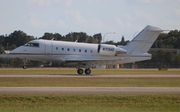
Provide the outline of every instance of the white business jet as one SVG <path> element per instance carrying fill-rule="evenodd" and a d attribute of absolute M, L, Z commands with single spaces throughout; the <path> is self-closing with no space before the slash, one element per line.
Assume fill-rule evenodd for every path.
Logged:
<path fill-rule="evenodd" d="M 29 42 L 24 45 L 17 48 L 10 52 L 11 55 L 21 58 L 25 60 L 34 60 L 43 61 L 58 62 L 75 63 L 77 66 L 77 73 L 81 75 L 84 72 L 82 68 L 85 68 L 85 74 L 89 75 L 91 72 L 90 68 L 97 67 L 103 67 L 106 65 L 111 65 L 128 63 L 140 61 L 147 60 L 151 59 L 151 54 L 147 53 L 150 48 L 157 38 L 159 34 L 163 31 L 159 28 L 152 26 L 147 25 L 136 37 L 135 37 L 125 46 L 119 46 L 104 44 L 91 44 L 87 43 L 69 42 L 64 41 L 44 40 L 41 39 L 37 40 L 33 40 Z M 24 64 L 23 68 L 25 69 L 26 65 Z"/>

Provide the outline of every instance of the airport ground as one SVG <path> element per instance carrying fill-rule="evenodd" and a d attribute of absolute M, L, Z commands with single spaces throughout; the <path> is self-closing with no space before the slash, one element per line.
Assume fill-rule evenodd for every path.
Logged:
<path fill-rule="evenodd" d="M 77 112 L 100 112 L 98 111 L 109 112 L 109 111 L 116 112 L 122 111 L 131 112 L 141 112 L 148 111 L 146 112 L 154 111 L 161 112 L 167 111 L 172 112 L 180 110 L 180 97 L 179 93 L 173 94 L 174 93 L 168 94 L 166 92 L 160 94 L 156 93 L 152 94 L 148 93 L 144 94 L 106 94 L 107 93 L 101 94 L 0 94 L 0 110 L 3 112 L 7 112 L 11 111 L 18 112 L 29 112 L 34 111 L 41 112 L 53 112 L 58 111 L 65 112 L 70 111 Z M 126 69 L 112 70 L 114 69 L 106 70 L 92 70 L 92 74 L 89 76 L 84 75 L 82 76 L 77 75 L 75 69 L 49 68 L 33 68 L 24 70 L 19 68 L 15 68 L 11 69 L 10 68 L 6 69 L 0 69 L 0 76 L 0 86 L 3 87 L 86 87 L 122 87 L 138 87 L 149 88 L 147 87 L 159 88 L 163 87 L 167 89 L 167 91 L 174 87 L 179 89 L 180 85 L 180 69 L 170 69 L 167 71 L 159 71 L 156 69 L 134 69 Z M 40 75 L 37 77 L 35 76 Z M 4 77 L 9 76 L 11 77 Z"/>
<path fill-rule="evenodd" d="M 29 68 L 25 69 L 19 68 L 0 68 L 0 75 L 32 75 L 77 75 L 76 69 L 74 68 Z M 106 70 L 100 69 L 91 69 L 91 75 L 115 75 L 113 74 L 120 75 L 152 75 L 180 75 L 180 69 L 173 69 L 163 70 L 159 71 L 158 69 L 104 69 Z"/>

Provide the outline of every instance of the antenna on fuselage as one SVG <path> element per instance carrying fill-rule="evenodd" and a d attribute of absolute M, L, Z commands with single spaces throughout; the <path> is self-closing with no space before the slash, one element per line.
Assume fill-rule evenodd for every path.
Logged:
<path fill-rule="evenodd" d="M 75 42 L 77 43 L 79 38 L 77 34 L 76 38 L 77 38 Z"/>

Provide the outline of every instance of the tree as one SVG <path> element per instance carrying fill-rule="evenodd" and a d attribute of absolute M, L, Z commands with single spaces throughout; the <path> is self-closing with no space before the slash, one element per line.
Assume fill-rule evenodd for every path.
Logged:
<path fill-rule="evenodd" d="M 176 41 L 174 45 L 175 50 L 176 49 L 180 48 L 180 36 Z"/>
<path fill-rule="evenodd" d="M 80 35 L 78 35 L 80 34 L 76 32 L 72 32 L 68 34 L 65 36 L 65 41 L 72 41 L 70 42 L 78 40 Z"/>
<path fill-rule="evenodd" d="M 0 53 L 1 55 L 4 51 L 4 48 L 0 43 Z"/>
<path fill-rule="evenodd" d="M 12 50 L 18 47 L 14 44 L 10 46 L 9 49 L 13 49 Z"/>
<path fill-rule="evenodd" d="M 172 31 L 168 32 L 170 33 L 161 33 L 158 37 L 154 44 L 153 44 L 152 48 L 172 48 L 173 49 L 174 48 L 179 49 L 180 47 L 180 31 L 176 30 Z"/>
<path fill-rule="evenodd" d="M 110 40 L 112 41 L 106 41 L 105 44 L 109 44 L 114 45 L 115 44 L 114 41 Z"/>
<path fill-rule="evenodd" d="M 175 64 L 176 62 L 176 67 L 179 68 L 180 59 L 180 55 L 175 55 L 174 60 Z"/>
<path fill-rule="evenodd" d="M 125 41 L 124 36 L 122 36 L 121 41 L 121 45 L 125 45 Z"/>
<path fill-rule="evenodd" d="M 97 43 L 97 41 L 91 36 L 87 39 L 87 43 Z"/>
<path fill-rule="evenodd" d="M 4 38 L 3 46 L 7 46 L 8 44 L 9 48 L 11 48 L 12 44 L 13 46 L 16 45 L 18 47 L 26 43 L 31 40 L 34 40 L 34 37 L 33 36 L 29 36 L 25 33 L 24 32 L 19 30 L 20 31 L 15 31 L 8 36 Z M 10 50 L 12 49 L 8 49 Z"/>
<path fill-rule="evenodd" d="M 54 34 L 54 39 L 57 40 L 62 40 L 63 38 L 61 34 L 57 33 Z"/>
<path fill-rule="evenodd" d="M 0 35 L 0 44 L 3 45 L 4 41 L 4 37 L 5 39 L 4 35 Z"/>
<path fill-rule="evenodd" d="M 102 36 L 101 33 L 100 33 L 93 35 L 94 39 L 96 39 L 98 43 L 99 44 L 100 44 L 102 40 Z"/>
<path fill-rule="evenodd" d="M 86 33 L 81 32 L 79 37 L 78 42 L 83 42 L 87 43 L 88 37 Z"/>
<path fill-rule="evenodd" d="M 45 34 L 44 32 L 44 34 L 40 39 L 52 40 L 54 37 L 55 36 L 51 33 L 46 32 Z"/>

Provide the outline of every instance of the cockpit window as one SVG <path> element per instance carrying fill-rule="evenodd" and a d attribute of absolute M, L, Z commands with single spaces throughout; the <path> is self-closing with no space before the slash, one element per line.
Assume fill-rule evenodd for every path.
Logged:
<path fill-rule="evenodd" d="M 39 43 L 29 43 L 25 44 L 25 46 L 34 47 L 39 47 Z"/>

